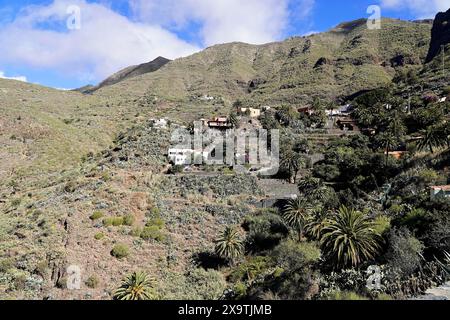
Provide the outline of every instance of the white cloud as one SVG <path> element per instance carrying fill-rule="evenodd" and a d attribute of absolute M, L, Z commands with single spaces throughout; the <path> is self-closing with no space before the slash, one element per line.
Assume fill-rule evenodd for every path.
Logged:
<path fill-rule="evenodd" d="M 10 77 L 6 76 L 4 72 L 2 71 L 0 71 L 0 79 L 16 80 L 19 81 L 23 82 L 27 82 L 27 78 L 24 76 L 20 76 Z"/>
<path fill-rule="evenodd" d="M 149 61 L 160 55 L 172 59 L 188 55 L 200 50 L 202 47 L 225 42 L 238 41 L 259 44 L 282 39 L 291 22 L 308 19 L 316 0 L 140 0 L 121 0 L 123 4 L 129 4 L 132 12 L 132 17 L 126 17 L 114 11 L 108 6 L 109 0 L 92 3 L 82 0 L 55 0 L 47 5 L 34 5 L 23 8 L 13 22 L 3 24 L 0 30 L 0 65 L 18 66 L 63 73 L 68 78 L 75 78 L 86 83 L 99 81 L 120 69 L 132 65 Z M 66 23 L 68 17 L 67 8 L 73 5 L 79 6 L 81 10 L 81 30 L 67 30 Z M 177 34 L 186 34 L 188 38 L 199 40 L 194 44 L 180 38 Z"/>
<path fill-rule="evenodd" d="M 213 0 L 168 0 L 164 1 L 156 0 L 130 0 L 131 7 L 137 18 L 141 21 L 155 22 L 164 26 L 182 30 L 187 26 L 194 24 L 200 28 L 200 38 L 203 44 L 207 46 L 219 43 L 238 41 L 256 44 L 261 44 L 280 39 L 288 26 L 290 18 L 305 19 L 312 9 L 316 0 Z M 295 12 L 289 12 L 293 7 Z"/>
<path fill-rule="evenodd" d="M 388 9 L 403 10 L 408 10 L 412 12 L 416 17 L 420 19 L 425 18 L 433 18 L 438 12 L 443 11 L 447 11 L 450 7 L 450 0 L 381 0 L 381 6 Z"/>
<path fill-rule="evenodd" d="M 32 6 L 25 8 L 13 22 L 4 26 L 0 30 L 0 64 L 7 64 L 54 70 L 65 73 L 87 82 L 100 80 L 121 68 L 134 64 L 145 62 L 160 56 L 164 56 L 171 59 L 188 55 L 200 49 L 180 39 L 172 33 L 157 25 L 133 22 L 102 5 L 84 2 L 86 0 L 55 0 L 52 4 L 45 6 Z M 67 9 L 70 5 L 78 5 L 81 10 L 81 29 L 69 31 L 65 25 L 68 18 Z"/>

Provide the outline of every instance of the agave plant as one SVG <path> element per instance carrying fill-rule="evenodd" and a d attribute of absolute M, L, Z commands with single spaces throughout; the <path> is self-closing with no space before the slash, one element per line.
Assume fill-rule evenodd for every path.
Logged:
<path fill-rule="evenodd" d="M 334 258 L 336 267 L 356 267 L 363 262 L 374 258 L 380 249 L 380 244 L 382 240 L 381 236 L 374 230 L 374 224 L 361 212 L 342 206 L 338 213 L 327 220 L 326 225 L 323 229 L 323 234 L 321 238 L 321 244 L 325 253 Z"/>
<path fill-rule="evenodd" d="M 215 251 L 218 256 L 224 259 L 231 261 L 232 263 L 243 253 L 244 249 L 243 243 L 239 236 L 238 232 L 235 228 L 227 227 L 215 242 Z"/>
<path fill-rule="evenodd" d="M 114 298 L 116 300 L 156 300 L 156 295 L 154 287 L 155 280 L 149 277 L 146 273 L 142 272 L 135 272 L 123 279 L 121 286 L 115 291 Z"/>
<path fill-rule="evenodd" d="M 305 225 L 310 217 L 313 210 L 313 208 L 306 200 L 299 198 L 294 199 L 290 199 L 283 209 L 281 213 L 282 217 L 288 225 L 298 232 L 300 241 L 304 239 L 304 233 Z"/>

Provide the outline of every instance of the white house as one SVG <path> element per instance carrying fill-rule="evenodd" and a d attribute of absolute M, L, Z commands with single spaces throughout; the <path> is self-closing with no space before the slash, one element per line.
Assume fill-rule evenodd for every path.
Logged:
<path fill-rule="evenodd" d="M 176 165 L 187 165 L 192 163 L 192 158 L 193 150 L 191 149 L 184 149 L 173 148 L 169 149 L 168 154 L 169 161 Z"/>
<path fill-rule="evenodd" d="M 200 159 L 201 157 L 202 161 L 208 158 L 209 154 L 206 152 L 199 151 L 191 149 L 172 148 L 168 150 L 168 157 L 169 161 L 173 163 L 175 165 L 189 165 L 194 164 L 196 160 Z"/>
<path fill-rule="evenodd" d="M 200 96 L 200 100 L 203 101 L 210 101 L 215 100 L 215 97 L 207 95 L 203 95 L 201 98 Z"/>
<path fill-rule="evenodd" d="M 252 118 L 257 118 L 261 116 L 261 111 L 260 109 L 252 108 L 240 108 L 240 110 L 239 110 L 241 114 L 246 114 L 248 111 L 249 116 Z"/>
<path fill-rule="evenodd" d="M 155 128 L 161 129 L 165 129 L 168 128 L 168 120 L 164 119 L 159 119 L 157 120 L 153 120 L 153 124 Z"/>

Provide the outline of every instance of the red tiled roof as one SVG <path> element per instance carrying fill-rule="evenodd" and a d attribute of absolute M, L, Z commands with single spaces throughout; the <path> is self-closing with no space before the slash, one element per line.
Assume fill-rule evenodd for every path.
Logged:
<path fill-rule="evenodd" d="M 450 185 L 446 185 L 444 186 L 432 186 L 431 189 L 437 189 L 445 191 L 450 191 Z"/>

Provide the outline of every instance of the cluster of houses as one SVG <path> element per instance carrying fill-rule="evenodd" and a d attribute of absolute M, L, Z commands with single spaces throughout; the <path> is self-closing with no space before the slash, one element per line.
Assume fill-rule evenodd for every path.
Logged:
<path fill-rule="evenodd" d="M 352 119 L 351 115 L 353 111 L 353 107 L 349 104 L 347 104 L 336 109 L 328 110 L 324 111 L 330 120 L 333 120 L 333 124 L 338 127 L 342 131 L 360 131 L 355 121 Z M 298 113 L 306 115 L 311 116 L 316 112 L 311 106 L 306 106 L 297 109 Z"/>
<path fill-rule="evenodd" d="M 190 165 L 196 162 L 195 159 L 202 159 L 202 163 L 208 160 L 213 156 L 214 151 L 210 152 L 202 150 L 197 150 L 186 148 L 172 148 L 168 150 L 168 158 L 170 162 L 177 166 L 182 165 Z M 235 126 L 230 120 L 230 118 L 225 116 L 220 116 L 209 119 L 199 119 L 203 127 L 210 129 L 209 135 L 212 136 L 215 134 L 219 134 L 225 130 L 231 129 Z M 243 115 L 247 116 L 251 118 L 259 118 L 262 114 L 262 109 L 254 108 L 238 108 L 237 113 Z"/>

